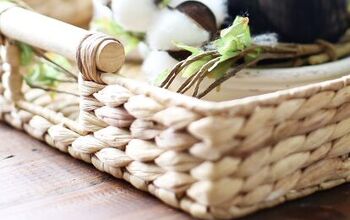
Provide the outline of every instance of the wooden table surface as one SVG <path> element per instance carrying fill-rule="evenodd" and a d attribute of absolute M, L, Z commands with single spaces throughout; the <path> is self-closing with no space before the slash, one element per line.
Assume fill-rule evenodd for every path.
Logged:
<path fill-rule="evenodd" d="M 182 219 L 187 220 L 192 218 L 181 212 L 165 205 L 153 197 L 137 190 L 127 183 L 95 170 L 92 166 L 76 160 L 29 137 L 25 134 L 0 123 L 0 220 L 12 219 L 16 220 L 27 219 L 44 220 L 48 219 L 53 220 L 63 219 L 106 220 L 112 219 L 125 220 L 153 219 L 162 220 Z M 276 208 L 260 212 L 256 214 L 242 220 L 257 220 L 262 219 L 275 220 L 284 219 L 333 220 L 350 219 L 350 183 L 331 190 L 318 193 L 310 197 L 287 203 Z"/>

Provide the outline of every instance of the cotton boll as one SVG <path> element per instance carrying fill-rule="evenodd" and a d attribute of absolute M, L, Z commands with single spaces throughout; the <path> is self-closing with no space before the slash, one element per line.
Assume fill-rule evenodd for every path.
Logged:
<path fill-rule="evenodd" d="M 228 16 L 227 4 L 227 0 L 197 0 L 199 1 L 206 5 L 214 14 L 216 18 L 217 26 L 219 27 L 223 24 L 225 20 Z"/>
<path fill-rule="evenodd" d="M 110 0 L 96 0 L 102 3 L 104 5 L 106 5 L 110 3 L 112 1 Z"/>
<path fill-rule="evenodd" d="M 167 52 L 163 51 L 152 51 L 145 60 L 142 66 L 142 71 L 146 74 L 147 78 L 150 83 L 154 83 L 159 74 L 163 73 L 165 70 L 173 68 L 178 62 L 178 61 L 171 57 Z"/>
<path fill-rule="evenodd" d="M 184 14 L 176 10 L 164 9 L 155 20 L 155 22 L 147 33 L 147 41 L 151 49 L 160 50 L 175 50 L 177 49 L 173 42 L 179 42 L 183 43 L 187 45 L 196 46 L 201 46 L 202 44 L 210 39 L 210 33 L 201 27 L 193 20 Z"/>
<path fill-rule="evenodd" d="M 219 27 L 223 24 L 225 20 L 228 16 L 227 4 L 227 0 L 194 0 L 200 2 L 207 6 L 214 14 L 216 19 L 217 26 Z M 174 7 L 176 7 L 181 4 L 185 2 L 187 2 L 190 0 L 172 0 L 169 4 L 169 6 Z"/>
<path fill-rule="evenodd" d="M 137 62 L 139 62 L 143 60 L 143 59 L 137 48 L 129 52 L 126 56 L 126 61 Z"/>
<path fill-rule="evenodd" d="M 140 42 L 138 46 L 138 50 L 141 57 L 144 59 L 148 56 L 151 51 L 150 50 L 149 46 L 144 42 Z"/>
<path fill-rule="evenodd" d="M 136 48 L 128 53 L 126 57 L 126 60 L 129 61 L 139 62 L 142 61 L 149 55 L 150 51 L 149 47 L 144 42 L 140 42 Z"/>
<path fill-rule="evenodd" d="M 110 9 L 99 0 L 93 0 L 93 18 L 94 20 L 99 19 L 105 19 L 103 18 L 111 19 L 112 17 L 112 13 L 111 9 Z"/>
<path fill-rule="evenodd" d="M 158 7 L 154 2 L 154 0 L 112 0 L 112 7 L 113 15 L 116 20 L 124 29 L 128 31 L 139 32 L 146 32 L 146 31 L 152 23 L 155 16 L 159 11 Z"/>

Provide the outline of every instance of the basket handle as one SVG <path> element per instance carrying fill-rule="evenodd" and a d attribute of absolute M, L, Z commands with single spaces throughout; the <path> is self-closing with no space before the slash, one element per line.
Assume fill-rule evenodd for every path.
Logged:
<path fill-rule="evenodd" d="M 22 42 L 37 48 L 59 54 L 69 59 L 77 62 L 80 72 L 79 89 L 80 96 L 83 97 L 86 91 L 81 89 L 85 84 L 102 86 L 98 84 L 104 84 L 100 77 L 103 72 L 113 73 L 118 71 L 124 63 L 125 59 L 124 49 L 121 43 L 116 39 L 100 33 L 92 33 L 88 31 L 36 13 L 11 3 L 2 1 L 0 4 L 0 38 L 1 44 L 5 44 L 6 53 L 5 62 L 1 74 L 3 90 L 3 96 L 9 105 L 13 106 L 43 117 L 56 124 L 62 123 L 74 131 L 81 135 L 86 135 L 89 131 L 84 125 L 90 122 L 84 117 L 84 110 L 80 110 L 79 123 L 67 118 L 58 113 L 37 105 L 30 103 L 23 99 L 22 86 L 23 78 L 20 72 L 20 52 L 16 41 Z M 92 83 L 86 81 L 94 81 Z"/>
<path fill-rule="evenodd" d="M 98 71 L 114 73 L 118 71 L 124 63 L 125 58 L 124 49 L 121 43 L 115 39 L 98 33 L 93 33 L 66 23 L 60 21 L 31 11 L 20 7 L 14 4 L 4 2 L 0 4 L 0 32 L 8 38 L 20 41 L 41 49 L 59 54 L 69 59 L 83 63 L 89 61 L 93 61 Z M 93 54 L 83 54 L 90 59 L 82 61 L 76 60 L 77 57 L 81 57 L 81 50 L 85 50 L 85 52 L 93 52 Z M 87 79 L 91 80 L 95 79 Z"/>

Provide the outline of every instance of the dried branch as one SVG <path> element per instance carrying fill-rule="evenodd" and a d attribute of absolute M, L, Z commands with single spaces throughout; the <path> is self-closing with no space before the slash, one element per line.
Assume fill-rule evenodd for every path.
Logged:
<path fill-rule="evenodd" d="M 204 65 L 202 67 L 197 73 L 193 75 L 195 77 L 190 77 L 193 79 L 188 83 L 184 82 L 186 83 L 182 84 L 186 86 L 181 90 L 178 90 L 179 93 L 184 93 L 188 91 L 202 76 L 203 75 L 205 76 L 208 72 L 208 70 L 216 64 L 220 59 L 219 57 L 214 59 L 213 59 L 208 62 Z"/>
<path fill-rule="evenodd" d="M 41 86 L 39 85 L 35 85 L 27 82 L 27 84 L 30 88 L 35 89 L 39 89 L 49 92 L 51 92 L 65 94 L 74 96 L 79 97 L 79 95 L 74 93 L 69 92 L 57 89 L 46 87 Z"/>
<path fill-rule="evenodd" d="M 251 61 L 246 63 L 241 64 L 237 66 L 233 69 L 227 73 L 222 77 L 214 81 L 206 90 L 201 93 L 197 95 L 194 96 L 197 98 L 202 98 L 214 89 L 219 86 L 226 81 L 234 76 L 239 72 L 246 68 L 247 68 L 251 67 L 255 65 L 259 62 L 263 60 L 274 59 L 281 59 L 290 58 L 294 56 L 291 54 L 280 54 L 266 53 Z"/>
<path fill-rule="evenodd" d="M 329 53 L 326 51 L 327 52 L 323 52 L 320 54 L 314 55 L 309 57 L 308 59 L 308 63 L 311 65 L 313 65 L 325 63 L 331 60 L 332 59 Z M 335 58 L 338 59 L 346 56 L 350 54 L 350 42 L 345 42 L 347 43 L 344 43 L 337 45 L 334 46 L 334 50 Z"/>
<path fill-rule="evenodd" d="M 337 58 L 340 58 L 350 54 L 350 42 L 342 42 L 341 44 L 333 46 L 331 43 L 331 47 L 325 48 L 325 45 L 321 43 L 309 44 L 303 44 L 281 43 L 274 46 L 266 46 L 254 45 L 240 52 L 237 56 L 233 57 L 230 61 L 232 64 L 232 69 L 221 77 L 216 80 L 206 88 L 203 92 L 199 92 L 202 81 L 210 74 L 210 69 L 216 67 L 220 59 L 221 55 L 216 51 L 209 51 L 189 58 L 179 63 L 173 68 L 168 76 L 160 86 L 164 88 L 169 88 L 177 76 L 180 75 L 183 70 L 191 64 L 206 57 L 210 57 L 210 60 L 205 63 L 197 72 L 189 77 L 185 82 L 181 84 L 177 91 L 179 93 L 185 93 L 194 86 L 194 91 L 192 96 L 199 98 L 203 97 L 227 80 L 236 75 L 240 71 L 258 64 L 262 61 L 273 60 L 281 60 L 284 62 L 274 62 L 273 64 L 261 65 L 265 67 L 282 67 L 301 66 L 307 64 L 316 64 L 326 62 L 330 60 L 329 48 L 334 48 L 333 52 Z M 243 59 L 247 54 L 258 49 L 262 51 L 259 56 L 251 61 L 239 64 L 238 61 Z"/>
<path fill-rule="evenodd" d="M 172 70 L 168 76 L 163 82 L 160 86 L 162 88 L 169 88 L 171 84 L 176 77 L 184 68 L 197 61 L 203 58 L 209 56 L 213 56 L 211 57 L 215 58 L 219 55 L 217 51 L 207 51 L 195 56 L 189 58 L 177 64 Z"/>
<path fill-rule="evenodd" d="M 42 58 L 50 64 L 54 66 L 53 67 L 60 71 L 69 77 L 72 77 L 75 81 L 76 82 L 78 81 L 78 77 L 73 73 L 68 70 L 54 61 L 52 60 L 48 57 L 42 52 L 40 50 L 34 49 L 35 54 L 39 57 Z"/>

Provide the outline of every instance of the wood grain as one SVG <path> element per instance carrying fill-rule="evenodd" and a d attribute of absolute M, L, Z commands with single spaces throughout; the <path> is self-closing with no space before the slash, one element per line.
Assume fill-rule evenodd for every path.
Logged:
<path fill-rule="evenodd" d="M 118 180 L 98 171 L 88 164 L 76 160 L 29 137 L 25 134 L 0 124 L 0 219 L 4 220 L 11 219 L 19 220 L 24 219 L 48 219 L 52 220 L 65 219 L 82 219 L 86 220 L 105 219 L 131 220 L 146 219 L 169 220 L 182 219 L 189 220 L 193 218 L 177 210 L 170 208 L 148 194 L 138 191 L 124 181 Z M 276 220 L 283 219 L 292 220 L 296 219 L 315 220 L 335 220 L 350 219 L 350 185 L 346 184 L 329 191 L 321 192 L 307 198 L 287 203 L 279 207 L 263 211 L 248 217 L 243 220 L 258 220 L 263 219 Z"/>
<path fill-rule="evenodd" d="M 0 28 L 2 34 L 8 38 L 22 42 L 46 51 L 57 53 L 71 60 L 75 60 L 77 53 L 82 42 L 90 32 L 86 30 L 63 22 L 37 13 L 20 7 L 16 7 L 12 4 L 1 3 L 0 8 L 1 13 Z M 99 45 L 92 44 L 90 48 L 94 46 L 98 46 L 96 56 L 91 58 L 96 60 L 96 64 L 98 69 L 104 72 L 115 72 L 119 70 L 124 63 L 125 56 L 123 46 L 118 41 L 112 40 L 105 40 Z M 95 37 L 91 41 L 100 42 Z"/>
<path fill-rule="evenodd" d="M 190 219 L 188 216 L 163 204 L 155 198 L 135 189 L 130 185 L 98 171 L 91 166 L 68 156 L 28 137 L 24 133 L 16 131 L 4 125 L 0 125 L 0 219 L 51 219 L 131 219 L 163 219 Z"/>

